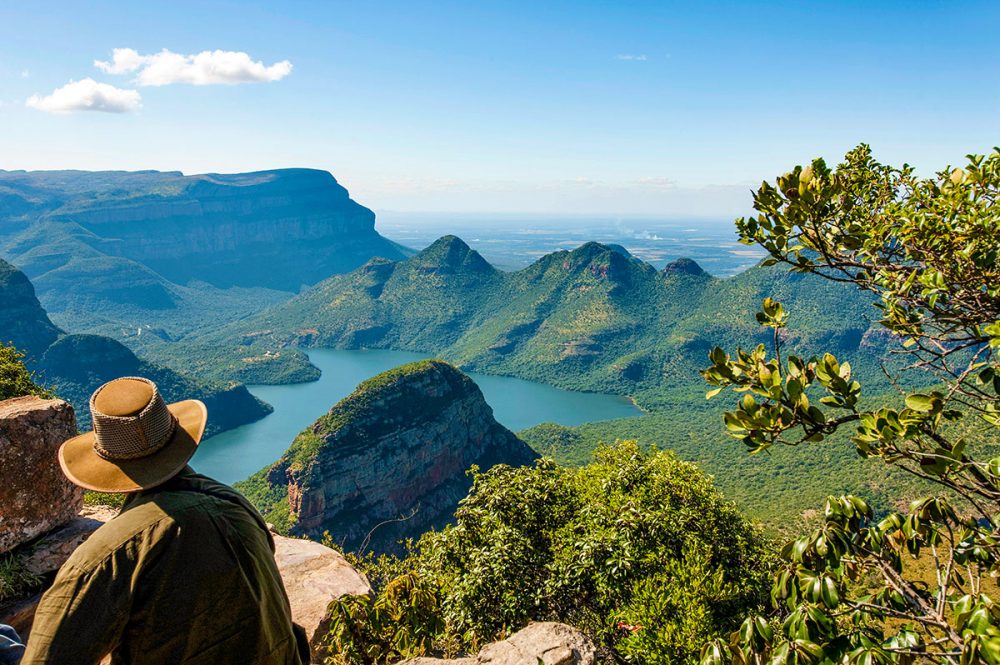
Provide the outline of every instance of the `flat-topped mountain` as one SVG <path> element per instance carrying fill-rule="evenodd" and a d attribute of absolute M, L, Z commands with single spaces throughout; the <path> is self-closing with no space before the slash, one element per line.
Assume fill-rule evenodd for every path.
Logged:
<path fill-rule="evenodd" d="M 85 429 L 89 427 L 89 397 L 98 386 L 107 381 L 122 376 L 144 376 L 154 380 L 168 401 L 197 398 L 205 402 L 209 412 L 208 435 L 259 419 L 271 411 L 270 407 L 250 394 L 243 385 L 210 384 L 189 378 L 162 366 L 142 360 L 124 345 L 110 338 L 96 335 L 67 334 L 52 323 L 36 296 L 32 284 L 24 274 L 0 258 L 0 342 L 13 345 L 25 354 L 27 366 L 38 374 L 38 381 L 75 406 L 79 425 Z"/>
<path fill-rule="evenodd" d="M 472 484 L 465 471 L 474 464 L 485 470 L 497 464 L 522 465 L 532 462 L 538 455 L 496 421 L 479 388 L 470 378 L 445 362 L 428 360 L 402 366 L 369 379 L 298 436 L 279 461 L 240 486 L 275 521 L 295 533 L 318 537 L 328 530 L 334 541 L 352 550 L 365 543 L 378 552 L 391 549 L 399 539 L 416 535 L 447 522 Z"/>
<path fill-rule="evenodd" d="M 222 346 L 242 344 L 254 348 L 253 354 L 290 347 L 389 348 L 433 353 L 466 369 L 522 377 L 567 388 L 631 395 L 645 408 L 654 409 L 681 396 L 701 398 L 705 390 L 698 374 L 712 345 L 755 344 L 766 337 L 753 318 L 762 298 L 773 294 L 793 313 L 795 337 L 788 340 L 793 349 L 817 343 L 848 354 L 869 353 L 860 342 L 870 326 L 865 316 L 869 307 L 866 296 L 821 279 L 790 274 L 777 268 L 757 267 L 725 280 L 712 277 L 690 259 L 677 260 L 660 271 L 618 247 L 589 242 L 571 251 L 559 251 L 546 255 L 527 268 L 509 274 L 493 269 L 480 255 L 455 236 L 446 236 L 415 256 L 401 261 L 375 260 L 350 273 L 332 277 L 297 296 L 207 337 L 203 341 Z"/>
<path fill-rule="evenodd" d="M 193 310 L 200 319 L 220 311 L 220 320 L 239 317 L 337 273 L 356 268 L 375 256 L 401 260 L 408 252 L 374 231 L 375 213 L 354 201 L 329 172 L 310 169 L 286 169 L 238 174 L 207 174 L 187 176 L 177 172 L 0 171 L 0 251 L 21 267 L 34 282 L 43 303 L 55 314 L 70 313 L 90 332 L 102 324 L 122 321 L 131 326 L 167 321 L 177 310 Z"/>

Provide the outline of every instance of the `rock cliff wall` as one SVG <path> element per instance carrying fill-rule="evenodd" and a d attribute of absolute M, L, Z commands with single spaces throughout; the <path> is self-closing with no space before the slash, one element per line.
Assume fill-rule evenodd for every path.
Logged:
<path fill-rule="evenodd" d="M 0 402 L 0 528 L 0 554 L 74 518 L 82 506 L 83 491 L 68 481 L 61 472 L 57 459 L 58 448 L 64 441 L 78 433 L 72 406 L 61 400 L 47 400 L 35 397 L 21 397 Z"/>
<path fill-rule="evenodd" d="M 328 530 L 336 543 L 353 550 L 365 542 L 376 551 L 391 549 L 400 538 L 414 536 L 447 522 L 471 485 L 466 470 L 474 464 L 485 470 L 497 464 L 523 465 L 532 461 L 537 454 L 496 421 L 476 383 L 455 368 L 441 361 L 422 361 L 391 370 L 360 385 L 358 389 L 300 435 L 278 463 L 266 474 L 270 486 L 287 488 L 288 505 L 295 522 L 292 531 L 317 537 Z"/>
<path fill-rule="evenodd" d="M 329 172 L 310 169 L 286 169 L 233 175 L 209 174 L 190 176 L 164 172 L 125 173 L 103 172 L 70 174 L 0 172 L 0 215 L 7 199 L 11 212 L 27 218 L 30 223 L 0 219 L 0 239 L 5 226 L 26 227 L 26 236 L 10 241 L 15 257 L 34 278 L 66 265 L 73 270 L 94 269 L 72 259 L 88 255 L 107 270 L 137 270 L 126 262 L 108 260 L 112 257 L 135 262 L 172 283 L 206 282 L 217 287 L 264 287 L 292 292 L 339 272 L 350 271 L 374 256 L 403 258 L 401 249 L 374 231 L 375 213 L 352 200 Z M 39 199 L 34 221 L 24 209 L 23 191 L 31 188 L 45 192 L 48 198 Z M 31 225 L 46 224 L 45 238 L 31 232 Z M 40 242 L 56 249 L 37 256 Z"/>

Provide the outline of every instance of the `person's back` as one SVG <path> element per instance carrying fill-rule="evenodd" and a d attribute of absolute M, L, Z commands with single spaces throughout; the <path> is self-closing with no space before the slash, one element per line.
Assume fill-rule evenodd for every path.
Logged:
<path fill-rule="evenodd" d="M 38 605 L 22 664 L 85 665 L 97 663 L 110 652 L 113 663 L 140 663 L 144 665 L 247 665 L 257 663 L 298 665 L 309 660 L 305 633 L 293 626 L 289 604 L 273 555 L 274 542 L 258 512 L 237 492 L 186 467 L 202 435 L 207 415 L 204 405 L 194 400 L 165 405 L 151 381 L 130 377 L 104 384 L 90 400 L 95 429 L 62 444 L 58 457 L 65 475 L 80 486 L 107 492 L 122 491 L 130 494 L 121 513 L 95 532 L 71 555 Z"/>
<path fill-rule="evenodd" d="M 270 537 L 256 512 L 238 492 L 187 469 L 166 484 L 131 497 L 120 515 L 99 529 L 69 559 L 39 607 L 23 663 L 93 663 L 112 650 L 114 663 L 212 663 L 300 663 L 300 658 L 293 632 L 288 600 L 282 587 L 273 581 L 278 578 Z"/>

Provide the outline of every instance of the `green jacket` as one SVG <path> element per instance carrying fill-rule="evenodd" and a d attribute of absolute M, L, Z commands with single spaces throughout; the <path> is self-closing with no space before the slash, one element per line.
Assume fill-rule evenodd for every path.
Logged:
<path fill-rule="evenodd" d="M 302 634 L 296 639 L 288 600 L 273 556 L 274 542 L 258 512 L 236 491 L 188 468 L 162 486 L 130 496 L 120 514 L 93 533 L 66 561 L 37 610 L 22 664 L 91 665 L 110 652 L 113 664 L 211 665 L 268 663 L 294 665 L 302 664 Z"/>

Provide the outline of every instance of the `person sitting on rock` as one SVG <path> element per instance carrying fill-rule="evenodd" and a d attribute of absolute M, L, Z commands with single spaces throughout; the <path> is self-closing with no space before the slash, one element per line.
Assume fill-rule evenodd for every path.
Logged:
<path fill-rule="evenodd" d="M 262 517 L 244 497 L 229 487 L 193 471 L 188 464 L 203 434 L 207 417 L 206 406 L 195 399 L 167 405 L 152 381 L 128 377 L 105 383 L 90 397 L 93 431 L 65 441 L 58 452 L 63 473 L 75 484 L 94 491 L 128 493 L 120 514 L 99 528 L 66 561 L 38 606 L 21 664 L 94 664 L 110 653 L 112 663 L 244 665 L 258 663 L 298 665 L 309 661 L 305 632 L 293 624 L 289 602 L 274 557 L 274 542 Z"/>

